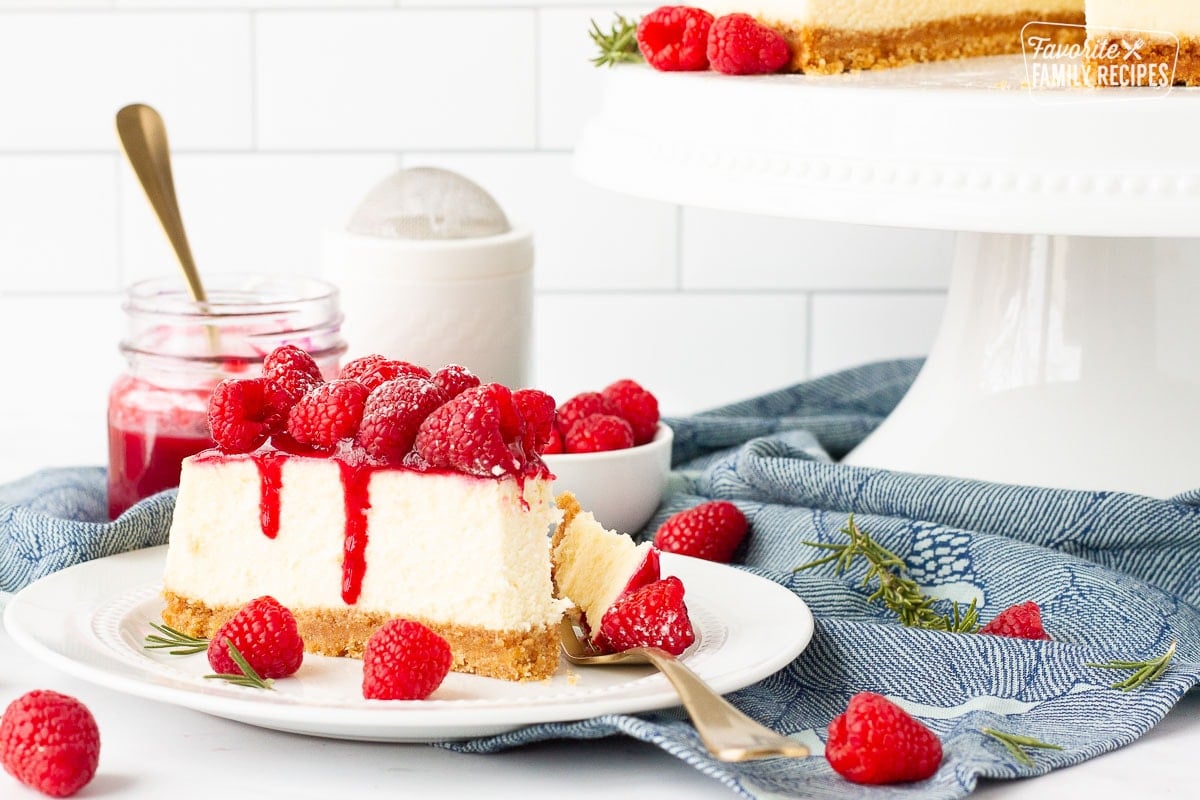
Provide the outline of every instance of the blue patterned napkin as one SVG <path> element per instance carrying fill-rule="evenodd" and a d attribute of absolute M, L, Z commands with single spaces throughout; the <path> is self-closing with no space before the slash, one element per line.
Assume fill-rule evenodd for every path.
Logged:
<path fill-rule="evenodd" d="M 657 745 L 747 797 L 887 798 L 957 798 L 970 793 L 979 778 L 1029 777 L 1078 762 L 1131 742 L 1160 720 L 1200 678 L 1200 489 L 1165 501 L 1125 494 L 1028 488 L 844 466 L 834 463 L 882 420 L 912 383 L 919 361 L 868 365 L 690 418 L 668 420 L 675 430 L 676 491 L 646 528 L 651 531 L 672 512 L 713 497 L 735 501 L 751 519 L 751 533 L 736 558 L 742 567 L 791 588 L 811 606 L 818 624 L 810 647 L 777 675 L 729 696 L 743 711 L 813 746 L 816 757 L 727 764 L 711 759 L 683 714 L 611 715 L 580 722 L 537 725 L 496 737 L 442 745 L 463 752 L 492 752 L 551 738 L 595 739 L 622 733 Z M 115 523 L 105 524 L 103 472 L 96 470 L 58 470 L 0 489 L 0 589 L 12 591 L 43 574 L 83 560 L 165 541 L 173 495 L 169 492 L 138 504 Z M 795 574 L 793 568 L 823 554 L 802 541 L 838 542 L 851 511 L 862 529 L 903 558 L 926 592 L 955 601 L 977 600 L 984 621 L 1012 604 L 1035 599 L 1054 642 L 1037 642 L 903 628 L 861 588 L 862 567 L 837 577 L 831 565 Z M 927 723 L 943 740 L 945 755 L 940 771 L 928 781 L 893 787 L 858 787 L 835 775 L 820 754 L 826 726 L 854 693 L 866 690 L 891 696 Z M 1149 659 L 1162 654 L 1173 640 L 1179 644 L 1171 669 L 1157 681 L 1126 693 L 1109 687 L 1125 674 L 1088 667 L 1087 663 Z M 1023 766 L 982 728 L 994 728 L 1060 745 L 1063 751 L 1030 750 L 1035 766 Z"/>

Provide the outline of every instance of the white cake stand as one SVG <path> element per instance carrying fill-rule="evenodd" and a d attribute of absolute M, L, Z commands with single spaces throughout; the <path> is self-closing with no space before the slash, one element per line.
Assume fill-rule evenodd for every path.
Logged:
<path fill-rule="evenodd" d="M 1200 486 L 1200 240 L 1200 175 L 1200 92 L 1176 89 L 1164 98 L 1137 89 L 1032 96 L 1020 57 L 999 57 L 824 78 L 793 76 L 733 78 L 712 74 L 667 74 L 640 67 L 616 68 L 608 79 L 602 109 L 587 127 L 575 154 L 576 170 L 587 180 L 618 191 L 678 203 L 769 215 L 960 231 L 945 313 L 933 350 L 912 389 L 885 423 L 846 459 L 847 463 L 1033 485 L 1127 491 L 1162 497 Z"/>

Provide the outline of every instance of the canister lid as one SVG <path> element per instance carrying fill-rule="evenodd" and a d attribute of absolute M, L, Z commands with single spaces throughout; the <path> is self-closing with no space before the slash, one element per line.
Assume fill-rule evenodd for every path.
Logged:
<path fill-rule="evenodd" d="M 346 227 L 348 233 L 394 240 L 452 240 L 490 237 L 508 233 L 511 227 L 505 212 L 490 194 L 476 183 L 452 171 L 430 167 L 418 167 L 399 170 L 383 180 L 369 191 L 351 217 Z"/>

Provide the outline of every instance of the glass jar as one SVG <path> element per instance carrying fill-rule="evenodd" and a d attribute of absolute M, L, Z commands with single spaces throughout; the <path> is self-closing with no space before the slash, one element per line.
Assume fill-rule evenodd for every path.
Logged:
<path fill-rule="evenodd" d="M 206 304 L 193 301 L 181 279 L 156 279 L 132 285 L 124 305 L 129 329 L 120 345 L 129 369 L 117 378 L 108 396 L 109 469 L 108 478 L 109 515 L 114 519 L 138 500 L 178 485 L 182 459 L 214 446 L 207 421 L 207 401 L 212 390 L 223 378 L 259 376 L 264 357 L 279 345 L 292 344 L 310 353 L 328 379 L 337 375 L 339 360 L 346 348 L 340 332 L 342 320 L 337 289 L 329 283 L 305 277 L 233 274 L 205 276 Z"/>

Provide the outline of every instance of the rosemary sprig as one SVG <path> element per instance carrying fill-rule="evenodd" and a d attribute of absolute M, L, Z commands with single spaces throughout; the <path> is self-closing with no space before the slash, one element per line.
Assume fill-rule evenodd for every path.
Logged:
<path fill-rule="evenodd" d="M 994 738 L 1000 742 L 1018 761 L 1027 766 L 1034 767 L 1034 760 L 1026 753 L 1024 748 L 1063 750 L 1061 746 L 1041 741 L 1033 738 L 998 730 L 991 728 L 983 728 L 981 732 L 986 735 Z"/>
<path fill-rule="evenodd" d="M 626 18 L 619 13 L 615 14 L 611 28 L 607 31 L 603 30 L 593 18 L 589 35 L 601 52 L 590 61 L 596 66 L 612 66 L 619 63 L 634 63 L 643 61 L 636 39 L 638 20 Z"/>
<path fill-rule="evenodd" d="M 207 679 L 219 679 L 235 685 L 272 690 L 273 686 L 273 680 L 261 677 L 257 672 L 246 660 L 231 640 L 225 639 L 230 656 L 241 671 L 241 674 L 210 674 L 203 676 Z"/>
<path fill-rule="evenodd" d="M 207 639 L 189 636 L 165 624 L 150 622 L 150 626 L 158 632 L 158 634 L 148 634 L 145 638 L 144 649 L 168 649 L 170 655 L 189 655 L 205 651 L 209 643 Z"/>
<path fill-rule="evenodd" d="M 966 633 L 978 631 L 978 614 L 974 600 L 964 611 L 955 602 L 951 615 L 943 615 L 934 610 L 934 599 L 922 593 L 917 583 L 907 576 L 907 566 L 898 556 L 875 542 L 856 525 L 852 514 L 841 532 L 848 536 L 850 541 L 844 544 L 804 542 L 819 549 L 830 551 L 828 555 L 797 567 L 794 572 L 833 562 L 839 575 L 848 570 L 856 558 L 862 557 L 870 564 L 861 584 L 866 588 L 873 579 L 878 580 L 878 587 L 868 598 L 869 602 L 880 601 L 897 615 L 902 625 L 933 630 Z"/>
<path fill-rule="evenodd" d="M 1119 689 L 1123 691 L 1130 691 L 1157 679 L 1167 672 L 1171 661 L 1175 653 L 1177 642 L 1173 641 L 1166 652 L 1157 658 L 1145 661 L 1111 661 L 1104 663 L 1087 663 L 1086 666 L 1095 668 L 1121 670 L 1135 670 L 1128 678 L 1110 685 L 1110 688 Z"/>

